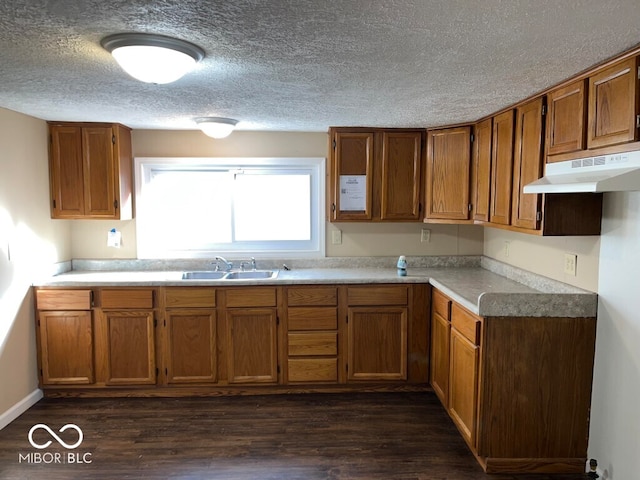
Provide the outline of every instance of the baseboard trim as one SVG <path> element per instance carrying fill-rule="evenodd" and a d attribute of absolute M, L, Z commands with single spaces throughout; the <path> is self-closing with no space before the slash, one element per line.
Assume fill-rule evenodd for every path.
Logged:
<path fill-rule="evenodd" d="M 0 431 L 4 428 L 41 399 L 43 398 L 43 391 L 40 389 L 36 389 L 20 401 L 14 405 L 8 410 L 0 415 Z"/>

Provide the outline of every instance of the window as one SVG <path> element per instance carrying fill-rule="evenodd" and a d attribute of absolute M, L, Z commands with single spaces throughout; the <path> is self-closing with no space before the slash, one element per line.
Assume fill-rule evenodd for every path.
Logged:
<path fill-rule="evenodd" d="M 321 197 L 324 190 L 324 158 L 135 158 L 136 188 L 137 246 L 139 258 L 187 258 L 212 257 L 218 254 L 252 254 L 264 256 L 324 256 L 324 203 Z"/>

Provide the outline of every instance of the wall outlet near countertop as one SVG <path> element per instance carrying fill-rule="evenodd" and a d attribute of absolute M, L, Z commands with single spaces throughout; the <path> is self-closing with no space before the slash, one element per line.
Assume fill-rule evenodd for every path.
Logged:
<path fill-rule="evenodd" d="M 419 240 L 423 243 L 427 243 L 430 242 L 430 237 L 431 231 L 428 229 L 421 229 L 421 240 Z"/>
<path fill-rule="evenodd" d="M 504 257 L 508 258 L 509 257 L 510 249 L 510 241 L 504 241 L 503 250 Z"/>
<path fill-rule="evenodd" d="M 568 275 L 576 276 L 577 266 L 577 254 L 565 253 L 564 258 L 564 273 Z"/>
<path fill-rule="evenodd" d="M 341 230 L 336 230 L 332 231 L 332 244 L 337 245 L 343 244 L 342 243 L 342 234 Z"/>

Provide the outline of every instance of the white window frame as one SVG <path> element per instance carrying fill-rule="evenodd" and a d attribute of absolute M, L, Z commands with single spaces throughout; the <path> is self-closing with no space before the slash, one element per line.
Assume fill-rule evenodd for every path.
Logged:
<path fill-rule="evenodd" d="M 192 157 L 134 157 L 136 233 L 137 251 L 138 258 L 152 259 L 189 258 L 212 258 L 217 255 L 240 256 L 252 255 L 261 258 L 319 258 L 325 256 L 325 190 L 326 158 L 286 158 L 266 157 L 236 158 L 214 157 L 210 158 Z M 220 249 L 176 250 L 161 251 L 153 248 L 153 239 L 145 219 L 149 218 L 146 213 L 146 208 L 153 208 L 145 203 L 144 193 L 145 181 L 149 179 L 152 169 L 169 169 L 174 166 L 193 168 L 232 168 L 263 169 L 286 172 L 297 171 L 309 173 L 311 177 L 311 228 L 312 238 L 311 245 L 304 249 L 278 248 L 266 248 L 261 245 L 252 245 L 250 249 Z M 166 228 L 172 228 L 169 224 Z"/>

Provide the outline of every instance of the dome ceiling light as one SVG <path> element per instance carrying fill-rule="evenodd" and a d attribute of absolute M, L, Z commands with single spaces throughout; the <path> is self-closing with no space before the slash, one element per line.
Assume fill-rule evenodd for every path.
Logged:
<path fill-rule="evenodd" d="M 216 117 L 200 117 L 194 119 L 200 129 L 207 135 L 213 138 L 219 139 L 224 138 L 231 134 L 238 121 L 230 118 Z"/>
<path fill-rule="evenodd" d="M 185 41 L 164 36 L 140 33 L 123 33 L 111 35 L 102 39 L 101 46 L 110 52 L 123 69 L 130 75 L 138 80 L 148 83 L 163 84 L 174 82 L 180 78 L 195 67 L 196 63 L 203 59 L 205 55 L 204 49 Z"/>

